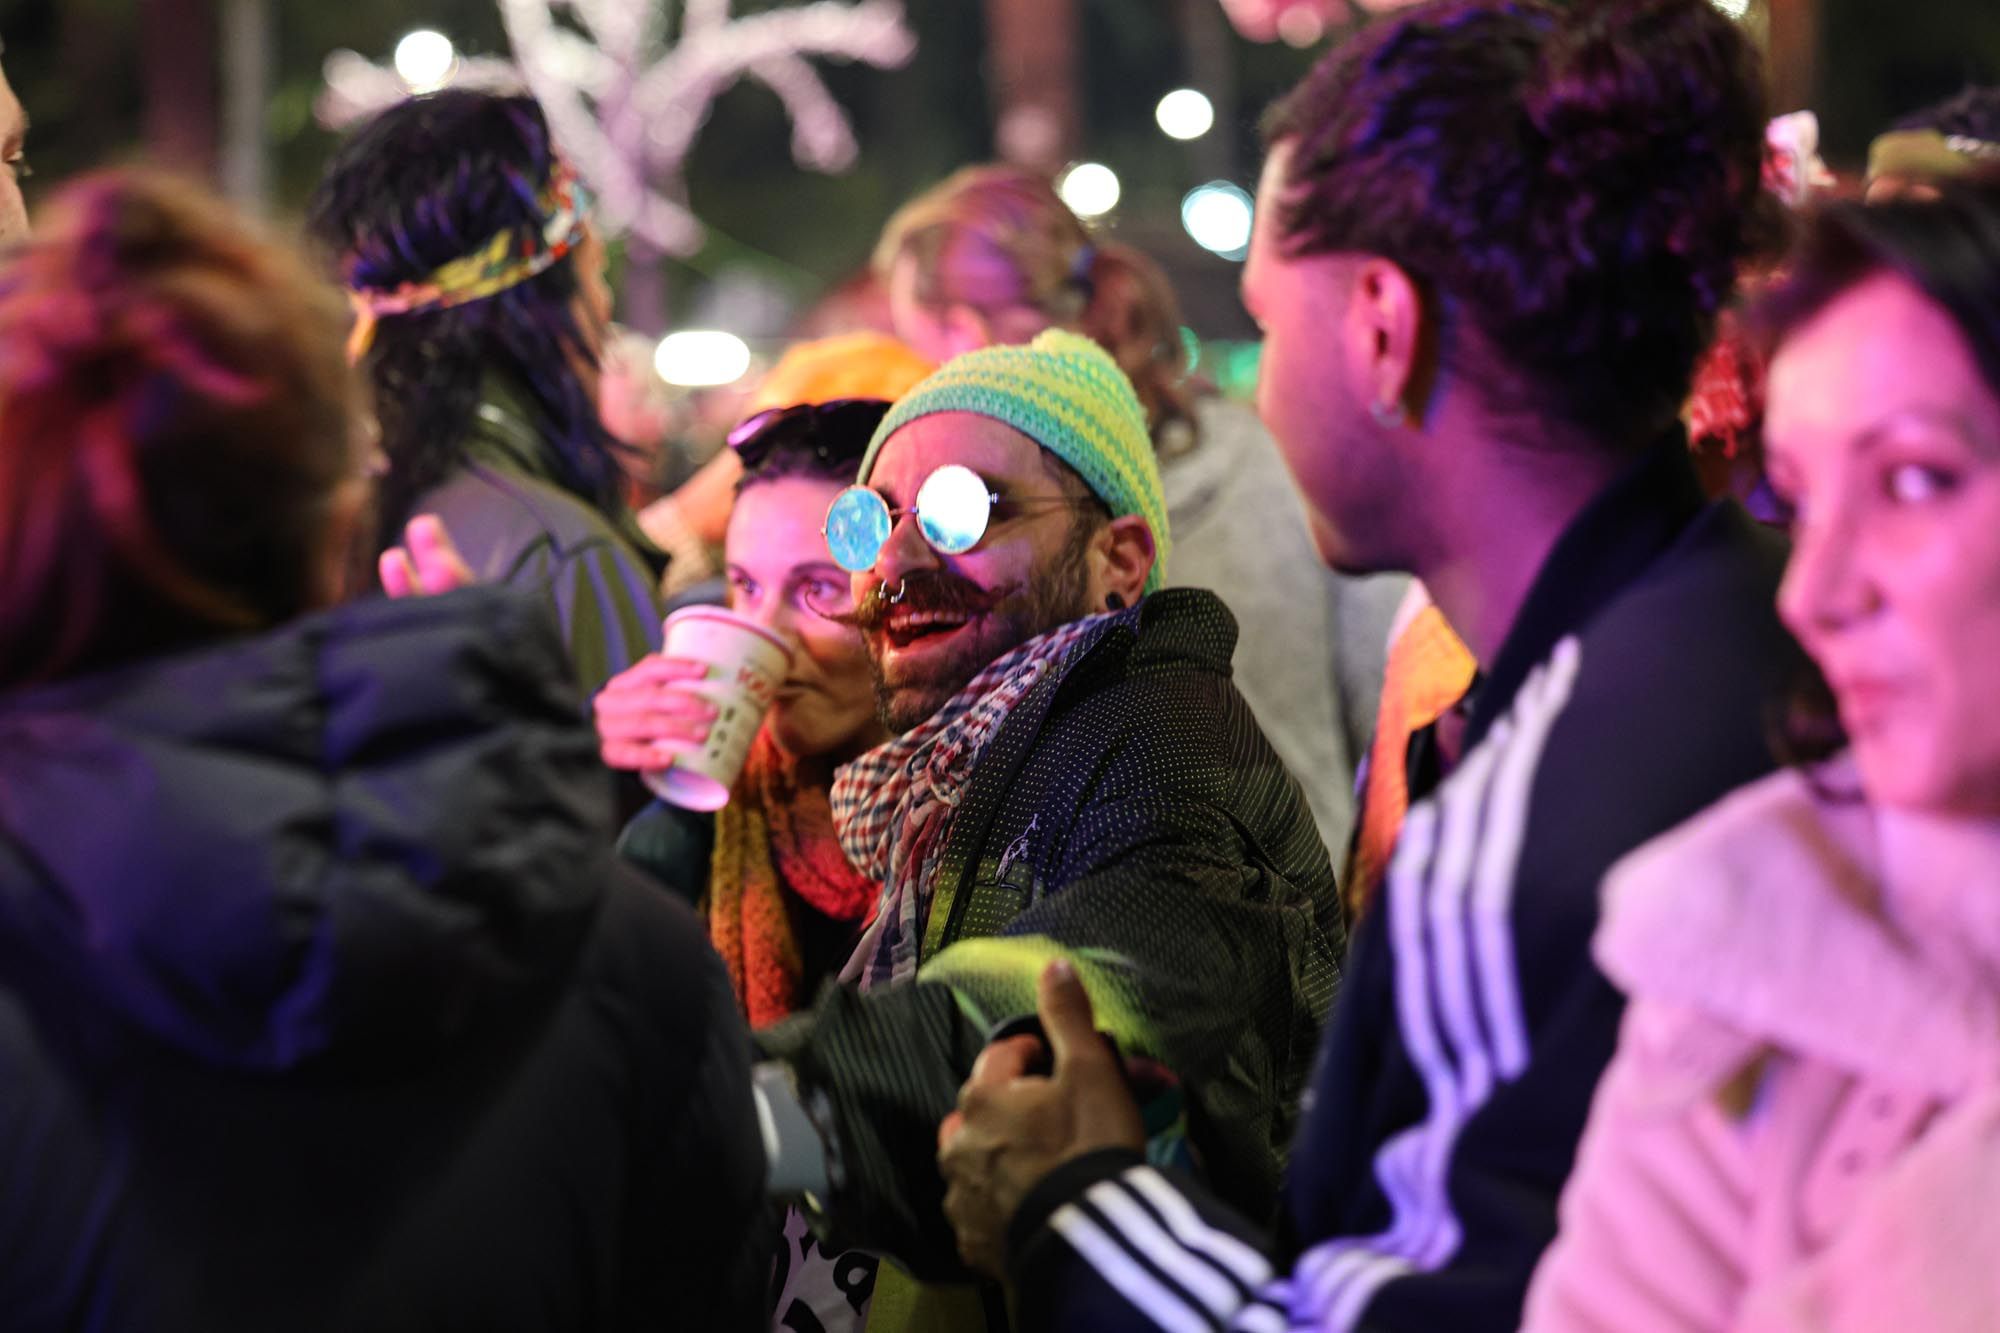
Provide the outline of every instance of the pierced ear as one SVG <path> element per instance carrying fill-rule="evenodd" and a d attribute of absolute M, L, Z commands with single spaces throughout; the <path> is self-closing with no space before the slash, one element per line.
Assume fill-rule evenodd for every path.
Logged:
<path fill-rule="evenodd" d="M 1109 598 L 1116 596 L 1129 606 L 1140 599 L 1157 557 L 1157 548 L 1150 526 L 1144 518 L 1133 514 L 1112 519 L 1097 534 L 1093 554 L 1097 578 L 1096 599 L 1099 605 L 1107 604 Z"/>
<path fill-rule="evenodd" d="M 1379 419 L 1398 419 L 1407 414 L 1421 420 L 1423 394 L 1426 299 L 1416 282 L 1402 267 L 1386 260 L 1370 258 L 1357 277 L 1354 305 L 1357 317 L 1366 321 L 1373 355 L 1363 377 Z"/>

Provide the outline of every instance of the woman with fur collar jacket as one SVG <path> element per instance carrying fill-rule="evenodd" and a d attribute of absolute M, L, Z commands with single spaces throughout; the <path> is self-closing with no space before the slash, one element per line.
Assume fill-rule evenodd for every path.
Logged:
<path fill-rule="evenodd" d="M 1814 223 L 1790 284 L 1775 295 L 1767 441 L 1775 484 L 1800 512 L 1779 608 L 1825 676 L 1846 742 L 1843 754 L 1763 780 L 1632 856 L 1610 875 L 1596 956 L 1632 1001 L 1562 1205 L 1562 1235 L 1537 1274 L 1524 1327 L 1539 1333 L 1592 1329 L 1857 1333 L 1899 1327 L 1954 1333 L 2000 1328 L 2000 1219 L 1991 1202 L 2000 1190 L 2000 723 L 1991 676 L 2000 637 L 2000 189 L 1947 191 L 1939 202 L 1834 207 Z"/>

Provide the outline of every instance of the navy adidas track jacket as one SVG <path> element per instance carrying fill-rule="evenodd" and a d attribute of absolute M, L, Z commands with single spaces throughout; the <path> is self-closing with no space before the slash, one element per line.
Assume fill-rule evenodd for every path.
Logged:
<path fill-rule="evenodd" d="M 1440 784 L 1430 736 L 1412 741 L 1412 806 L 1379 900 L 1357 934 L 1345 987 L 1324 1038 L 1289 1169 L 1282 1235 L 1267 1235 L 1190 1183 L 1118 1151 L 1072 1161 L 1037 1187 L 1014 1221 L 1010 1259 L 1023 1328 L 1058 1330 L 1515 1330 L 1532 1268 L 1556 1231 L 1556 1205 L 1599 1077 L 1615 1042 L 1622 1001 L 1589 959 L 1599 882 L 1614 860 L 1771 767 L 1763 720 L 1794 655 L 1772 609 L 1784 545 L 1732 503 L 1705 505 L 1679 438 L 1656 446 L 1578 517 L 1553 551 L 1492 667 L 1474 687 L 1463 759 Z"/>

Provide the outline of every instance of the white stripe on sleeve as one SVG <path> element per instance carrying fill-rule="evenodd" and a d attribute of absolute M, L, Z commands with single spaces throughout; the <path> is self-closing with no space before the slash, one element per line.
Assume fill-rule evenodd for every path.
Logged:
<path fill-rule="evenodd" d="M 1291 1323 L 1282 1311 L 1270 1305 L 1260 1303 L 1246 1306 L 1229 1325 L 1231 1333 L 1290 1333 Z"/>
<path fill-rule="evenodd" d="M 1389 1137 L 1376 1151 L 1373 1172 L 1390 1208 L 1390 1225 L 1371 1237 L 1333 1237 L 1302 1256 L 1295 1269 L 1292 1317 L 1295 1322 L 1338 1332 L 1354 1326 L 1384 1283 L 1448 1264 L 1462 1243 L 1462 1226 L 1450 1199 L 1450 1164 L 1464 1126 L 1485 1106 L 1498 1080 L 1519 1077 L 1531 1056 L 1514 957 L 1511 912 L 1538 767 L 1551 731 L 1570 698 L 1581 662 L 1574 637 L 1563 640 L 1523 684 L 1511 708 L 1434 794 L 1409 810 L 1391 863 L 1384 895 L 1394 961 L 1397 1026 L 1405 1049 L 1424 1085 L 1428 1106 L 1423 1120 Z"/>
<path fill-rule="evenodd" d="M 1150 1273 L 1110 1235 L 1074 1203 L 1064 1205 L 1051 1216 L 1049 1224 L 1096 1273 L 1147 1318 L 1168 1333 L 1211 1333 L 1215 1325 Z"/>
<path fill-rule="evenodd" d="M 1188 1200 L 1150 1165 L 1127 1169 L 1121 1180 L 1144 1197 L 1164 1217 L 1175 1238 L 1188 1248 L 1209 1257 L 1227 1270 L 1252 1291 L 1272 1279 L 1272 1266 L 1261 1253 L 1235 1236 L 1205 1222 Z"/>
<path fill-rule="evenodd" d="M 1210 1263 L 1176 1243 L 1145 1208 L 1114 1179 L 1106 1179 L 1087 1190 L 1085 1198 L 1097 1208 L 1128 1250 L 1148 1256 L 1157 1266 L 1171 1273 L 1179 1286 L 1207 1306 L 1217 1323 L 1230 1317 L 1244 1302 L 1244 1294 Z"/>

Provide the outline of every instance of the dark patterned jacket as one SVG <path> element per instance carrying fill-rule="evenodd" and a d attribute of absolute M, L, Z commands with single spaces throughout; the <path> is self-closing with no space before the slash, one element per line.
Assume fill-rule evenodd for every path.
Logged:
<path fill-rule="evenodd" d="M 1158 1056 L 1182 1079 L 1187 1094 L 1189 1139 L 1217 1190 L 1254 1216 L 1271 1215 L 1294 1116 L 1322 1019 L 1337 987 L 1344 938 L 1332 869 L 1299 785 L 1281 766 L 1229 677 L 1236 623 L 1213 593 L 1185 589 L 1160 592 L 1112 619 L 1030 694 L 982 754 L 950 831 L 925 935 L 923 968 L 914 984 L 866 994 L 832 989 L 806 1021 L 766 1037 L 767 1048 L 789 1058 L 804 1088 L 828 1094 L 847 1180 L 830 1210 L 838 1239 L 885 1251 L 923 1278 L 960 1275 L 934 1160 L 936 1128 L 992 1031 L 1035 1010 L 1035 978 L 1058 951 L 1077 959 L 1098 1002 L 1099 1021 L 1128 1047 Z"/>

